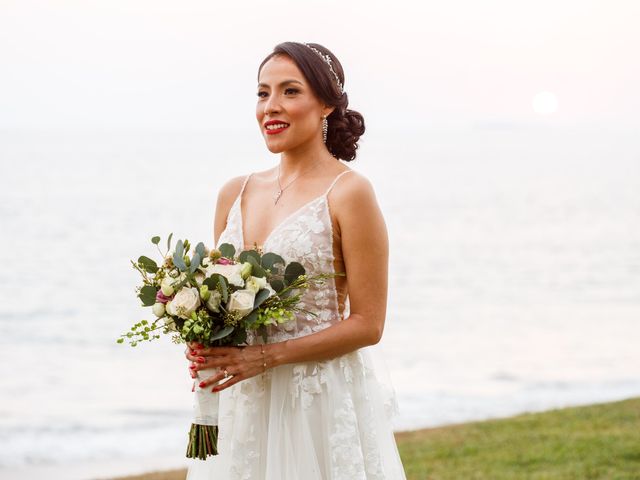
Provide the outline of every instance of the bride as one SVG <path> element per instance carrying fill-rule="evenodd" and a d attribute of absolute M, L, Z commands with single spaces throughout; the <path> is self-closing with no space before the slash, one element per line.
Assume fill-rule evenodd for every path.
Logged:
<path fill-rule="evenodd" d="M 220 390 L 218 455 L 190 461 L 187 480 L 373 480 L 401 480 L 406 478 L 392 431 L 392 419 L 398 408 L 391 385 L 383 380 L 374 362 L 374 346 L 381 340 L 386 314 L 388 271 L 388 239 L 385 223 L 369 180 L 344 164 L 356 158 L 357 142 L 365 129 L 362 115 L 349 109 L 342 65 L 328 49 L 316 43 L 283 42 L 263 60 L 258 71 L 256 118 L 269 152 L 281 153 L 278 166 L 229 180 L 218 193 L 214 231 L 217 245 L 232 243 L 238 252 L 250 248 L 278 253 L 287 261 L 300 261 L 308 273 L 345 272 L 319 286 L 311 285 L 302 298 L 301 307 L 317 314 L 297 313 L 295 321 L 269 326 L 266 343 L 260 335 L 248 335 L 246 347 L 206 347 L 190 342 L 186 352 L 192 378 L 199 369 L 220 367 L 220 373 L 203 381 L 199 387 Z"/>

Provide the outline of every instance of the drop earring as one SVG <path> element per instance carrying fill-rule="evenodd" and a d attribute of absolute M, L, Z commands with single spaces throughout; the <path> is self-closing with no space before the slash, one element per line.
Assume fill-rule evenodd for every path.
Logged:
<path fill-rule="evenodd" d="M 328 124 L 327 118 L 327 115 L 323 115 L 322 128 L 323 137 L 323 141 L 326 145 L 327 138 Z"/>

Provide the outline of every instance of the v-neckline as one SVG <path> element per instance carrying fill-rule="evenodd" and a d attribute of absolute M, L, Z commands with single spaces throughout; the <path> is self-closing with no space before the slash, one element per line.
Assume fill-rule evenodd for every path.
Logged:
<path fill-rule="evenodd" d="M 328 191 L 310 200 L 298 208 L 288 215 L 273 228 L 262 243 L 257 246 L 264 248 L 271 238 L 279 228 L 285 224 L 289 219 L 293 217 L 306 207 L 315 202 L 322 199 L 326 199 Z M 236 201 L 236 206 L 239 210 L 239 214 L 241 245 L 241 251 L 246 249 L 244 230 L 244 220 L 242 210 L 242 191 Z"/>

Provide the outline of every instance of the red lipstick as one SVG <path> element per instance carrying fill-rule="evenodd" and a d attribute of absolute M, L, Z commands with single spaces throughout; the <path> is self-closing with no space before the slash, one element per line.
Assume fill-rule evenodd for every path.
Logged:
<path fill-rule="evenodd" d="M 270 135 L 280 133 L 288 128 L 289 124 L 286 122 L 278 120 L 270 120 L 264 123 L 265 132 Z M 267 126 L 272 125 L 286 125 L 283 127 L 275 129 L 271 129 L 267 128 Z"/>

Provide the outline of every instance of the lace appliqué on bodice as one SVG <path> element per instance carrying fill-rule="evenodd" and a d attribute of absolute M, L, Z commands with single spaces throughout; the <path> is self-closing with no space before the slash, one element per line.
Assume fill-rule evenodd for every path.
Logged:
<path fill-rule="evenodd" d="M 308 202 L 288 216 L 269 234 L 262 247 L 265 252 L 270 251 L 279 254 L 286 262 L 297 261 L 303 265 L 308 275 L 314 275 L 320 273 L 334 273 L 333 229 L 328 202 L 328 194 L 339 178 L 352 170 L 346 170 L 338 175 L 323 195 L 317 197 Z M 312 284 L 303 294 L 299 307 L 315 313 L 315 316 L 305 312 L 297 312 L 295 321 L 267 326 L 268 342 L 276 342 L 307 335 L 322 330 L 341 320 L 348 315 L 348 298 L 345 304 L 345 312 L 340 313 L 335 279 L 331 278 L 318 285 Z M 232 243 L 238 253 L 244 249 L 243 224 L 241 209 L 242 194 L 251 173 L 244 181 L 242 188 L 230 210 L 226 228 L 219 238 L 218 246 L 223 243 Z M 249 335 L 246 343 L 256 343 L 255 335 Z"/>

